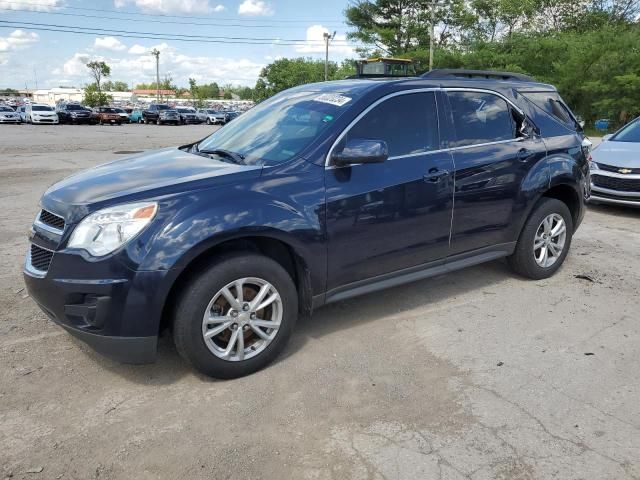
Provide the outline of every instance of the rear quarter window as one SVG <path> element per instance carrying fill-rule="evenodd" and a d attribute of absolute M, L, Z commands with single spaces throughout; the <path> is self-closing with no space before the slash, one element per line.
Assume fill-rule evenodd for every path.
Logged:
<path fill-rule="evenodd" d="M 524 97 L 529 101 L 538 109 L 542 111 L 567 128 L 573 131 L 577 130 L 578 126 L 573 115 L 558 93 L 551 91 L 546 92 L 521 92 Z"/>

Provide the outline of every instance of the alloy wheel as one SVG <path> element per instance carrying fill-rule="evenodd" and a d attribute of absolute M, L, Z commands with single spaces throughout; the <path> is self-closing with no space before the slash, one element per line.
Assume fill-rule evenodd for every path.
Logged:
<path fill-rule="evenodd" d="M 534 239 L 533 252 L 537 265 L 543 268 L 548 268 L 555 264 L 561 256 L 564 250 L 567 235 L 566 228 L 566 224 L 562 216 L 556 213 L 552 213 L 544 218 L 537 229 Z"/>
<path fill-rule="evenodd" d="M 242 361 L 256 356 L 266 349 L 276 336 L 281 325 L 283 314 L 283 303 L 279 293 L 274 286 L 265 280 L 253 277 L 237 279 L 228 284 L 217 292 L 210 301 L 204 313 L 202 324 L 202 335 L 207 348 L 219 358 L 229 361 Z"/>

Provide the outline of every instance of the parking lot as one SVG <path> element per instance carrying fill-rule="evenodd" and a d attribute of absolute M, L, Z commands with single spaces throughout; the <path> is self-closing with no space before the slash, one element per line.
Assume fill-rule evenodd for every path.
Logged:
<path fill-rule="evenodd" d="M 563 268 L 549 280 L 529 281 L 515 277 L 502 260 L 328 306 L 299 322 L 291 344 L 274 364 L 255 375 L 231 381 L 217 381 L 198 375 L 179 358 L 169 337 L 161 338 L 158 363 L 145 366 L 126 366 L 106 360 L 50 322 L 24 292 L 21 266 L 27 246 L 26 233 L 37 212 L 38 198 L 50 184 L 75 172 L 137 151 L 187 143 L 205 136 L 217 127 L 134 125 L 112 126 L 62 126 L 4 125 L 0 127 L 0 345 L 0 470 L 3 478 L 82 479 L 228 478 L 391 479 L 640 479 L 640 329 L 638 309 L 640 286 L 640 211 L 608 207 L 590 207 Z"/>

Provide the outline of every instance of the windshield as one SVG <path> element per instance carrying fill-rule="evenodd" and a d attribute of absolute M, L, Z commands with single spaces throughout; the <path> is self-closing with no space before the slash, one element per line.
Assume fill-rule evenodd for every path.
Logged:
<path fill-rule="evenodd" d="M 113 110 L 117 113 L 126 113 L 123 109 L 119 108 L 114 108 Z"/>
<path fill-rule="evenodd" d="M 103 108 L 101 111 L 104 113 L 116 113 L 116 111 L 112 108 Z"/>
<path fill-rule="evenodd" d="M 68 110 L 84 110 L 84 107 L 80 106 L 82 105 L 72 104 L 70 104 L 66 106 L 67 111 Z"/>
<path fill-rule="evenodd" d="M 51 107 L 38 105 L 34 105 L 33 107 L 32 105 L 32 111 L 53 111 L 53 109 Z"/>
<path fill-rule="evenodd" d="M 346 110 L 351 99 L 336 93 L 326 94 L 315 92 L 297 92 L 278 95 L 253 108 L 233 122 L 213 134 L 198 145 L 198 150 L 210 150 L 223 149 L 243 155 L 245 163 L 250 165 L 279 163 L 291 159 L 308 146 L 337 118 Z"/>
<path fill-rule="evenodd" d="M 215 114 L 218 112 L 214 110 L 207 110 L 206 112 L 210 114 Z"/>
<path fill-rule="evenodd" d="M 168 110 L 169 108 L 169 106 L 167 105 L 157 105 L 157 109 L 160 110 Z"/>
<path fill-rule="evenodd" d="M 12 111 L 14 110 L 9 107 L 4 106 L 0 106 L 0 111 L 7 112 L 14 112 Z"/>
<path fill-rule="evenodd" d="M 193 113 L 193 111 L 189 109 L 185 108 L 177 108 L 178 112 L 183 113 Z"/>
<path fill-rule="evenodd" d="M 640 143 L 640 122 L 637 118 L 636 120 L 630 123 L 624 127 L 610 139 L 610 141 L 627 142 L 635 142 Z"/>

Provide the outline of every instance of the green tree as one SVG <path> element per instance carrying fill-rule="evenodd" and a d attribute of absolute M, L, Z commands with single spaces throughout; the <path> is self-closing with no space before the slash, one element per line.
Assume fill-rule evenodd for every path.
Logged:
<path fill-rule="evenodd" d="M 93 61 L 86 64 L 87 68 L 89 69 L 94 80 L 97 91 L 99 93 L 102 91 L 101 87 L 101 83 L 102 79 L 110 76 L 111 70 L 109 66 L 103 61 Z"/>
<path fill-rule="evenodd" d="M 254 89 L 254 100 L 261 101 L 283 90 L 296 86 L 308 83 L 319 82 L 324 81 L 324 61 L 305 58 L 298 58 L 292 59 L 284 58 L 275 61 L 262 69 L 258 80 Z M 334 62 L 329 62 L 329 69 L 329 79 L 344 78 L 344 76 L 338 78 L 339 66 Z M 345 74 L 345 69 L 340 71 Z"/>
<path fill-rule="evenodd" d="M 128 83 L 121 81 L 112 81 L 110 80 L 102 83 L 102 90 L 106 91 L 123 92 L 129 91 Z"/>
<path fill-rule="evenodd" d="M 111 101 L 114 99 L 109 95 L 104 92 L 99 90 L 95 82 L 88 85 L 84 89 L 84 93 L 83 104 L 92 107 L 107 105 Z"/>

